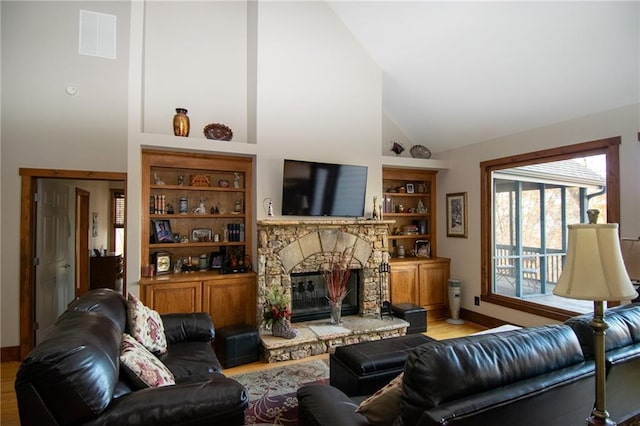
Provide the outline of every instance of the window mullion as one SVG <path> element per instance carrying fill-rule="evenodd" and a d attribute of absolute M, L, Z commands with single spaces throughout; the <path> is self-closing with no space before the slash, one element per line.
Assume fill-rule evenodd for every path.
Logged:
<path fill-rule="evenodd" d="M 522 216 L 521 211 L 522 205 L 521 201 L 522 195 L 522 182 L 518 181 L 514 181 L 515 199 L 515 218 L 514 222 L 516 226 L 515 229 L 515 275 L 516 295 L 517 299 L 522 297 L 522 288 L 523 276 L 522 272 L 523 268 L 522 261 Z"/>

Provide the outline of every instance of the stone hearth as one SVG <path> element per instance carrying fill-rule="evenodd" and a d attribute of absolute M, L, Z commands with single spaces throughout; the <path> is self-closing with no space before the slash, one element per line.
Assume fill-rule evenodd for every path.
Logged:
<path fill-rule="evenodd" d="M 387 316 L 383 319 L 367 318 L 356 316 L 343 317 L 343 324 L 336 326 L 330 325 L 327 319 L 294 324 L 298 334 L 294 339 L 286 339 L 272 336 L 270 331 L 262 331 L 261 340 L 264 359 L 269 363 L 299 359 L 315 355 L 332 352 L 336 347 L 366 341 L 371 341 L 405 335 L 408 327 L 409 323 L 401 319 Z"/>

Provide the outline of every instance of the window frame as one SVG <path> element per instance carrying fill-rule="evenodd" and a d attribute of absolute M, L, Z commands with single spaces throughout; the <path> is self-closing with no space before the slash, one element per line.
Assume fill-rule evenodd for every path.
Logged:
<path fill-rule="evenodd" d="M 493 191 L 492 172 L 503 169 L 541 163 L 582 157 L 600 154 L 606 154 L 607 216 L 608 223 L 619 223 L 620 217 L 620 189 L 619 146 L 621 142 L 621 137 L 614 137 L 543 150 L 485 161 L 480 163 L 481 175 L 481 300 L 490 303 L 506 307 L 520 311 L 561 321 L 565 320 L 577 314 L 576 312 L 544 305 L 527 300 L 518 299 L 494 293 L 493 288 L 493 266 L 492 262 L 493 244 L 492 210 L 493 204 Z"/>

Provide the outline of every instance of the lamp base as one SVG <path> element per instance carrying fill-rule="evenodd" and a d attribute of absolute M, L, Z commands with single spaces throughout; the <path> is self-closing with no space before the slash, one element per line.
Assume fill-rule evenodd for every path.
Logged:
<path fill-rule="evenodd" d="M 593 319 L 589 322 L 594 334 L 594 351 L 596 367 L 595 377 L 596 391 L 595 395 L 596 397 L 594 407 L 589 418 L 587 418 L 587 425 L 596 426 L 616 426 L 615 422 L 611 420 L 605 407 L 606 395 L 606 377 L 605 354 L 605 335 L 608 325 L 604 318 L 604 301 L 594 301 L 594 314 Z"/>
<path fill-rule="evenodd" d="M 595 415 L 593 415 L 586 419 L 586 424 L 590 426 L 616 426 L 616 422 L 612 421 L 609 417 L 601 418 Z"/>

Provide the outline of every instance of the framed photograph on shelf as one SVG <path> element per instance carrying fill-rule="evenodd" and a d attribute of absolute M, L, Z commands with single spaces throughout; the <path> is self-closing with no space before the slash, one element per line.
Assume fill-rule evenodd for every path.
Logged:
<path fill-rule="evenodd" d="M 164 219 L 162 220 L 152 220 L 152 225 L 154 238 L 156 243 L 173 243 L 173 234 L 171 231 L 171 225 L 169 220 Z"/>
<path fill-rule="evenodd" d="M 207 228 L 196 228 L 191 230 L 191 242 L 208 242 L 212 240 L 212 233 L 211 229 Z"/>
<path fill-rule="evenodd" d="M 452 193 L 446 195 L 446 217 L 447 237 L 458 237 L 467 238 L 467 192 L 461 193 Z"/>
<path fill-rule="evenodd" d="M 222 253 L 218 252 L 211 252 L 210 257 L 210 268 L 213 269 L 220 269 L 222 266 Z"/>
<path fill-rule="evenodd" d="M 408 194 L 412 194 L 415 193 L 415 188 L 413 183 L 407 183 L 406 186 L 406 191 Z"/>
<path fill-rule="evenodd" d="M 430 258 L 431 254 L 430 240 L 417 240 L 415 243 L 415 256 L 419 257 L 423 257 Z"/>

